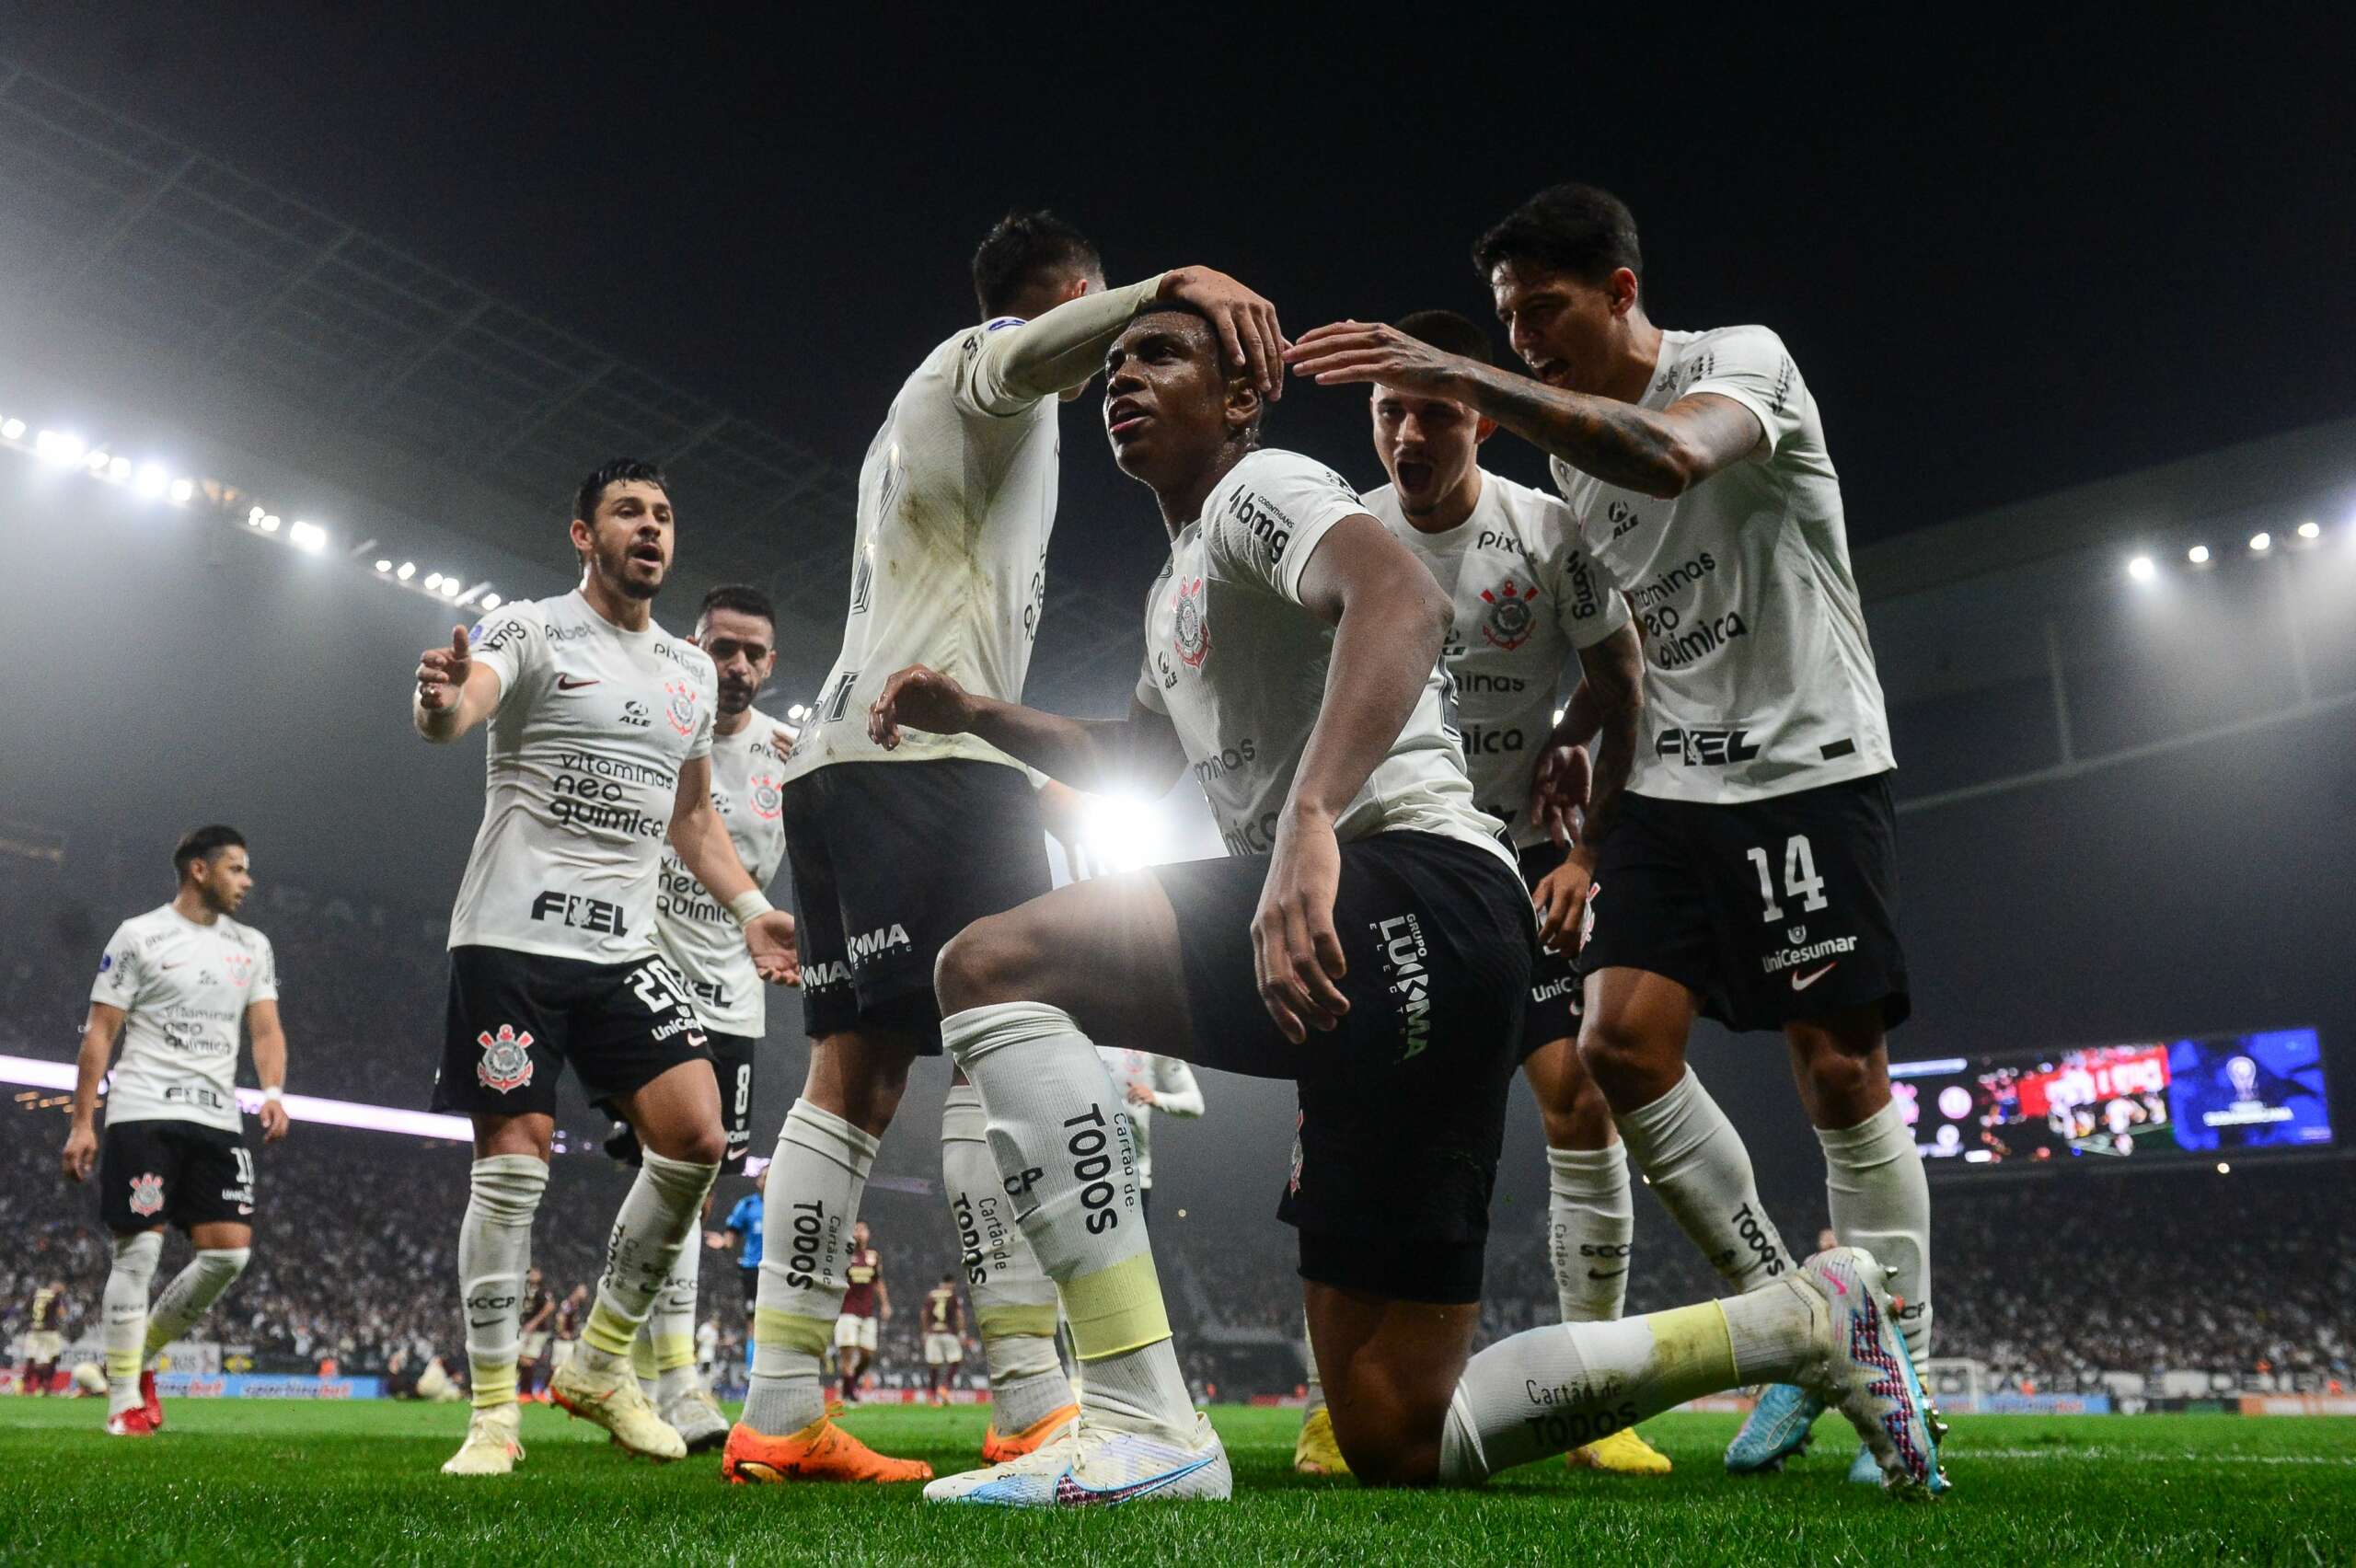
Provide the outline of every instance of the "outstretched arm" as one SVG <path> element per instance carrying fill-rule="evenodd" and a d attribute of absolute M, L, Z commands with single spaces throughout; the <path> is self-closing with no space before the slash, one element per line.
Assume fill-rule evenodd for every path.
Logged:
<path fill-rule="evenodd" d="M 412 721 L 423 739 L 438 744 L 456 739 L 482 722 L 497 708 L 502 686 L 497 671 L 474 658 L 466 628 L 455 628 L 449 647 L 429 650 L 422 655 L 416 674 Z"/>
<path fill-rule="evenodd" d="M 869 736 L 885 749 L 896 749 L 902 728 L 934 733 L 972 733 L 1056 780 L 1087 791 L 1130 788 L 1158 796 L 1173 784 L 1186 762 L 1171 720 L 1134 700 L 1127 720 L 1083 721 L 968 693 L 952 678 L 920 664 L 893 674 L 870 711 Z"/>
<path fill-rule="evenodd" d="M 1247 364 L 1264 396 L 1281 396 L 1283 340 L 1274 305 L 1230 276 L 1208 268 L 1195 266 L 1172 270 L 1142 282 L 1071 298 L 1031 321 L 997 326 L 985 332 L 970 372 L 967 396 L 984 411 L 1004 417 L 1038 400 L 1082 386 L 1102 369 L 1105 350 L 1135 317 L 1159 302 L 1186 303 L 1201 310 L 1218 330 L 1230 363 Z"/>
<path fill-rule="evenodd" d="M 1759 417 L 1735 399 L 1714 393 L 1688 394 L 1657 412 L 1615 399 L 1554 388 L 1532 378 L 1439 351 L 1383 324 L 1345 321 L 1311 329 L 1286 356 L 1296 375 L 1313 377 L 1320 386 L 1369 382 L 1462 402 L 1573 467 L 1611 485 L 1670 499 L 1758 450 L 1766 434 Z"/>

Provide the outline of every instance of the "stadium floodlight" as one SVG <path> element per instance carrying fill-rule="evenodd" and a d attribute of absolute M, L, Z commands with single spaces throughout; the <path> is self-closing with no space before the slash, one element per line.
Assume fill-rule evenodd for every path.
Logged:
<path fill-rule="evenodd" d="M 807 717 L 808 709 L 805 705 L 796 703 L 789 707 L 787 715 L 790 721 L 798 723 Z"/>
<path fill-rule="evenodd" d="M 1083 851 L 1098 870 L 1134 870 L 1157 862 L 1167 829 L 1155 802 L 1132 795 L 1108 795 L 1092 797 L 1088 803 L 1080 835 Z"/>
<path fill-rule="evenodd" d="M 456 599 L 461 591 L 462 583 L 456 576 L 445 576 L 441 591 L 445 598 Z"/>
<path fill-rule="evenodd" d="M 503 602 L 502 596 L 495 593 L 486 593 L 480 602 L 482 607 L 486 612 L 496 609 Z"/>
<path fill-rule="evenodd" d="M 162 496 L 168 489 L 170 478 L 167 470 L 158 464 L 149 463 L 140 467 L 135 476 L 133 487 L 137 493 L 144 497 L 155 498 Z"/>
<path fill-rule="evenodd" d="M 2156 566 L 2149 556 L 2138 555 L 2130 560 L 2127 568 L 2130 577 L 2139 582 L 2149 582 L 2156 577 Z"/>
<path fill-rule="evenodd" d="M 398 580 L 406 582 L 414 576 L 416 570 L 413 562 L 403 561 L 394 573 Z"/>
<path fill-rule="evenodd" d="M 323 551 L 328 541 L 327 530 L 317 525 L 299 519 L 293 523 L 289 531 L 289 542 L 300 549 L 316 554 Z"/>
<path fill-rule="evenodd" d="M 2296 531 L 2298 538 L 2310 541 L 2319 538 L 2321 528 L 2316 522 L 2310 520 L 2300 524 Z"/>
<path fill-rule="evenodd" d="M 2221 1161 L 2217 1164 L 2216 1168 L 2218 1174 L 2231 1174 L 2231 1166 L 2229 1162 Z"/>
<path fill-rule="evenodd" d="M 94 477 L 104 477 L 110 460 L 110 455 L 102 448 L 88 453 L 85 460 L 85 467 Z"/>
<path fill-rule="evenodd" d="M 191 500 L 195 491 L 195 481 L 187 478 L 179 478 L 171 482 L 168 491 L 169 500 L 176 504 L 186 504 Z"/>
<path fill-rule="evenodd" d="M 2210 548 L 2204 544 L 2192 546 L 2188 552 L 2188 559 L 2195 565 L 2207 564 L 2211 559 Z"/>
<path fill-rule="evenodd" d="M 276 534 L 282 526 L 282 520 L 277 514 L 270 513 L 262 516 L 258 525 L 261 531 L 270 534 Z"/>
<path fill-rule="evenodd" d="M 379 573 L 388 574 L 392 571 L 393 564 L 389 559 L 379 559 L 375 563 L 375 570 Z"/>
<path fill-rule="evenodd" d="M 435 591 L 439 589 L 443 581 L 441 572 L 430 573 L 423 581 L 422 587 L 429 591 Z"/>
<path fill-rule="evenodd" d="M 72 432 L 45 430 L 40 432 L 36 439 L 36 454 L 42 459 L 61 467 L 75 467 L 80 465 L 87 449 L 84 440 Z"/>
<path fill-rule="evenodd" d="M 0 421 L 0 438 L 13 442 L 22 439 L 27 428 L 25 421 L 19 419 L 10 417 Z"/>
<path fill-rule="evenodd" d="M 126 484 L 133 477 L 133 466 L 128 458 L 117 455 L 109 459 L 106 467 L 105 477 L 110 483 Z"/>
<path fill-rule="evenodd" d="M 2265 553 L 2270 548 L 2273 542 L 2271 534 L 2263 530 L 2250 536 L 2249 548 L 2254 553 Z"/>

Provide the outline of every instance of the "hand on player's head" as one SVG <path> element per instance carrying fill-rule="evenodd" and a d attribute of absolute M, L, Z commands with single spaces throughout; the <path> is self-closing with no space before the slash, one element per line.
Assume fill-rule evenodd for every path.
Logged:
<path fill-rule="evenodd" d="M 1313 329 L 1289 348 L 1285 357 L 1295 375 L 1313 378 L 1320 386 L 1371 382 L 1402 390 L 1445 395 L 1452 375 L 1467 363 L 1389 325 L 1345 320 Z"/>
<path fill-rule="evenodd" d="M 1242 367 L 1261 395 L 1272 400 L 1283 395 L 1283 361 L 1288 345 L 1281 333 L 1275 305 L 1228 274 L 1205 267 L 1186 267 L 1169 273 L 1161 292 L 1165 298 L 1180 301 L 1200 311 L 1217 332 L 1227 364 Z"/>

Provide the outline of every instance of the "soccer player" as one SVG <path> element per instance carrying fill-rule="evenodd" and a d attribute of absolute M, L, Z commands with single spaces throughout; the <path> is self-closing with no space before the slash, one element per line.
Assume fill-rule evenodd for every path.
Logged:
<path fill-rule="evenodd" d="M 1153 1184 L 1150 1123 L 1156 1113 L 1184 1119 L 1200 1118 L 1207 1109 L 1203 1091 L 1190 1066 L 1180 1059 L 1140 1051 L 1105 1046 L 1098 1050 L 1127 1109 L 1136 1159 L 1140 1214 L 1149 1218 Z"/>
<path fill-rule="evenodd" d="M 265 1144 L 284 1136 L 289 1124 L 283 1100 L 286 1058 L 272 947 L 264 934 L 233 918 L 253 883 L 247 841 L 235 828 L 215 824 L 191 831 L 172 852 L 179 887 L 169 903 L 119 925 L 101 955 L 78 1056 L 71 1129 L 62 1155 L 64 1174 L 79 1182 L 98 1172 L 100 1217 L 114 1238 L 113 1262 L 104 1290 L 104 1354 L 110 1401 L 105 1430 L 112 1435 L 148 1436 L 164 1424 L 153 1368 L 164 1347 L 201 1318 L 244 1271 L 250 1257 L 258 1172 L 233 1086 L 241 1023 L 249 1033 L 254 1067 L 263 1093 L 259 1118 Z M 196 1253 L 149 1308 L 149 1292 L 167 1223 L 185 1231 Z M 96 1129 L 97 1095 L 119 1034 L 123 1047 L 109 1094 L 103 1143 Z"/>
<path fill-rule="evenodd" d="M 519 1313 L 517 1379 L 519 1401 L 525 1402 L 545 1398 L 547 1378 L 551 1371 L 549 1350 L 558 1303 L 553 1293 L 546 1287 L 542 1271 L 536 1266 L 528 1269 Z"/>
<path fill-rule="evenodd" d="M 931 1500 L 1046 1507 L 1229 1495 L 1227 1457 L 1180 1374 L 1139 1206 L 1129 1122 L 1091 1037 L 1298 1084 L 1301 1113 L 1280 1215 L 1299 1228 L 1306 1306 L 1342 1451 L 1361 1478 L 1381 1483 L 1465 1482 L 1605 1435 L 1680 1400 L 1760 1375 L 1800 1378 L 1872 1432 L 1894 1473 L 1920 1485 L 1930 1438 L 1869 1258 L 1836 1251 L 1771 1291 L 1623 1322 L 1566 1324 L 1526 1333 L 1472 1358 L 1487 1211 L 1535 940 L 1531 907 L 1494 820 L 1477 808 L 1446 712 L 1446 595 L 1342 480 L 1308 458 L 1259 446 L 1262 398 L 1199 316 L 1168 306 L 1131 323 L 1108 352 L 1104 416 L 1118 466 L 1156 491 L 1172 551 L 1147 602 L 1146 659 L 1127 719 L 1083 723 L 975 695 L 923 667 L 895 674 L 870 718 L 879 744 L 902 731 L 977 734 L 1075 788 L 1166 787 L 1190 765 L 1204 786 L 1231 858 L 1075 883 L 967 928 L 941 954 L 943 1040 L 981 1092 L 1003 1185 L 1059 1293 L 1083 1367 L 1080 1419 L 1034 1455 L 928 1486 Z"/>
<path fill-rule="evenodd" d="M 732 1235 L 737 1239 L 744 1313 L 748 1320 L 755 1311 L 764 1235 L 764 1203 L 768 1172 L 766 1165 L 755 1178 L 755 1191 L 740 1198 L 730 1211 L 721 1230 L 707 1233 L 706 1245 L 714 1250 L 724 1250 Z"/>
<path fill-rule="evenodd" d="M 22 1343 L 24 1364 L 19 1389 L 20 1394 L 50 1394 L 64 1343 L 61 1331 L 64 1320 L 64 1286 L 62 1281 L 53 1281 L 36 1289 L 30 1302 L 28 1321 Z"/>
<path fill-rule="evenodd" d="M 956 1288 L 953 1274 L 944 1274 L 937 1286 L 928 1294 L 923 1304 L 921 1321 L 929 1391 L 935 1406 L 945 1406 L 962 1361 L 965 1323 L 964 1303 Z"/>
<path fill-rule="evenodd" d="M 1607 734 L 1579 836 L 1588 845 L 1601 835 L 1627 777 L 1635 737 L 1643 659 L 1624 603 L 1600 582 L 1577 539 L 1576 519 L 1558 499 L 1482 469 L 1478 453 L 1496 426 L 1462 403 L 1377 385 L 1369 398 L 1374 446 L 1391 483 L 1367 495 L 1368 510 L 1424 561 L 1452 602 L 1451 624 L 1442 654 L 1456 686 L 1458 724 L 1477 802 L 1508 825 L 1523 879 L 1541 915 L 1542 947 L 1522 1032 L 1523 1072 L 1540 1106 L 1548 1145 L 1550 1259 L 1564 1321 L 1609 1321 L 1622 1315 L 1634 1218 L 1624 1151 L 1603 1097 L 1584 1071 L 1577 1054 L 1576 910 L 1587 870 L 1568 866 L 1578 786 L 1590 777 L 1584 745 L 1602 724 Z M 1404 334 L 1484 363 L 1492 359 L 1487 333 L 1460 314 L 1421 311 L 1398 323 Z M 1630 1429 L 1566 1455 L 1573 1464 L 1623 1473 L 1666 1473 L 1670 1462 Z M 1584 678 L 1566 706 L 1558 701 L 1558 678 L 1575 653 Z M 1313 1403 L 1302 1431 L 1319 1424 Z"/>
<path fill-rule="evenodd" d="M 714 663 L 719 686 L 711 755 L 712 803 L 727 829 L 738 859 L 758 887 L 767 888 L 784 855 L 778 778 L 788 732 L 752 707 L 776 665 L 776 617 L 768 596 L 750 585 L 722 585 L 705 594 L 693 641 Z M 722 1173 L 742 1171 L 750 1146 L 755 1060 L 766 1027 L 765 989 L 734 919 L 666 845 L 656 902 L 656 940 L 662 954 L 686 982 L 712 1051 L 727 1137 Z M 683 1247 L 674 1272 L 664 1282 L 634 1350 L 651 1363 L 657 1410 L 693 1453 L 716 1448 L 725 1441 L 730 1424 L 696 1373 L 694 1342 L 701 1247 Z M 625 1123 L 616 1136 L 629 1163 L 640 1163 L 638 1143 Z"/>
<path fill-rule="evenodd" d="M 657 878 L 664 842 L 740 926 L 763 979 L 790 980 L 795 971 L 791 917 L 772 909 L 740 861 L 713 800 L 711 752 L 717 683 L 712 659 L 653 624 L 650 610 L 673 561 L 676 523 L 666 481 L 653 465 L 625 457 L 604 464 L 578 486 L 569 533 L 583 569 L 578 588 L 559 599 L 511 602 L 423 656 L 416 673 L 414 722 L 427 741 L 447 744 L 481 724 L 489 728 L 485 813 L 453 911 L 447 1024 L 433 1108 L 471 1116 L 476 1155 L 458 1249 L 474 1415 L 447 1474 L 507 1474 L 518 1457 L 515 1374 L 519 1298 L 528 1262 L 530 1227 L 547 1182 L 558 1078 L 569 1061 L 590 1094 L 629 1122 L 642 1148 L 642 1165 L 612 1225 L 606 1267 L 575 1356 L 549 1379 L 550 1397 L 641 1455 L 676 1459 L 685 1445 L 641 1394 L 629 1364 L 630 1344 L 696 1227 L 726 1148 L 725 1121 L 704 1030 L 684 982 L 655 948 Z"/>
<path fill-rule="evenodd" d="M 913 1058 L 941 1051 L 932 975 L 938 949 L 967 923 L 1046 892 L 1051 884 L 1039 805 L 1027 777 L 1000 750 L 967 736 L 925 737 L 894 752 L 866 735 L 866 713 L 892 671 L 922 662 L 993 698 L 1019 698 L 1037 628 L 1058 478 L 1057 404 L 1092 378 L 1110 337 L 1156 300 L 1189 300 L 1207 311 L 1272 395 L 1282 382 L 1275 308 L 1225 274 L 1189 266 L 1107 291 L 1096 249 L 1075 229 L 1046 213 L 1017 213 L 999 223 L 976 249 L 971 270 L 982 321 L 943 340 L 904 381 L 862 466 L 843 648 L 785 768 L 784 820 L 806 972 L 803 1007 L 813 1043 L 808 1078 L 776 1146 L 749 1396 L 722 1464 L 732 1481 L 924 1479 L 930 1467 L 880 1457 L 826 1419 L 820 1373 L 846 1285 L 845 1255 L 878 1140 L 893 1120 Z M 1072 1391 L 1055 1353 L 1055 1294 L 1022 1242 L 983 1138 L 981 1105 L 970 1085 L 953 1080 L 942 1116 L 942 1180 L 965 1261 L 993 1394 L 986 1458 L 1027 1451 L 1072 1419 Z"/>
<path fill-rule="evenodd" d="M 1784 1034 L 1800 1099 L 1823 1147 L 1833 1229 L 1888 1262 L 1910 1346 L 1918 1360 L 1930 1351 L 1929 1195 L 1921 1163 L 1888 1083 L 1886 1035 L 1910 1010 L 1899 932 L 1891 748 L 1883 700 L 1849 560 L 1841 490 L 1814 399 L 1780 338 L 1763 326 L 1665 331 L 1647 317 L 1636 224 L 1623 202 L 1589 185 L 1543 190 L 1481 237 L 1473 256 L 1530 376 L 1483 363 L 1386 327 L 1342 322 L 1307 333 L 1288 353 L 1294 371 L 1325 384 L 1360 382 L 1461 403 L 1544 449 L 1590 559 L 1634 608 L 1647 663 L 1634 773 L 1592 859 L 1573 859 L 1589 880 L 1581 1055 L 1652 1188 L 1733 1285 L 1785 1273 L 1792 1258 L 1760 1206 L 1742 1140 L 1686 1065 L 1686 1042 L 1694 1015 Z M 1770 1391 L 1727 1455 L 1731 1470 L 1769 1469 L 1804 1446 L 1817 1406 L 1791 1389 Z"/>
<path fill-rule="evenodd" d="M 834 1328 L 833 1343 L 837 1357 L 839 1398 L 844 1404 L 859 1403 L 860 1381 L 874 1362 L 880 1341 L 879 1322 L 889 1322 L 892 1313 L 881 1255 L 872 1247 L 869 1225 L 860 1220 L 853 1226 L 852 1243 L 843 1264 L 847 1287 Z"/>

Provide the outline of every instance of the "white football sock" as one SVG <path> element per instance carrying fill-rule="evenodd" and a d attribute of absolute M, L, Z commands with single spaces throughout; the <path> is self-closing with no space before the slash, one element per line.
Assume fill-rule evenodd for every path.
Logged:
<path fill-rule="evenodd" d="M 1608 1321 L 1620 1318 L 1623 1308 L 1633 1246 L 1634 1211 L 1624 1144 L 1616 1137 L 1600 1151 L 1549 1147 L 1549 1252 L 1562 1318 L 1565 1322 Z"/>
<path fill-rule="evenodd" d="M 627 1366 L 632 1343 L 685 1248 L 695 1235 L 704 1202 L 719 1172 L 719 1162 L 700 1163 L 669 1159 L 644 1148 L 639 1173 L 618 1212 L 609 1236 L 607 1262 L 576 1352 L 585 1371 L 611 1372 Z"/>
<path fill-rule="evenodd" d="M 1016 1002 L 971 1009 L 942 1020 L 942 1039 L 982 1096 L 991 1149 L 1021 1228 L 1057 1290 L 1082 1368 L 1079 1403 L 1088 1420 L 1136 1431 L 1159 1431 L 1190 1442 L 1195 1426 L 1195 1411 L 1177 1362 L 1142 1214 L 1128 1115 L 1095 1048 L 1065 1011 L 1038 1003 Z"/>
<path fill-rule="evenodd" d="M 1787 1250 L 1759 1198 L 1751 1164 L 1742 1139 L 1689 1066 L 1677 1085 L 1654 1102 L 1614 1119 L 1630 1153 L 1657 1195 L 1720 1276 L 1737 1290 L 1750 1290 L 1794 1269 L 1798 1262 Z"/>
<path fill-rule="evenodd" d="M 1877 1261 L 1893 1270 L 1888 1287 L 1905 1303 L 1898 1317 L 1910 1354 L 1919 1366 L 1930 1351 L 1932 1325 L 1929 1254 L 1930 1195 L 1924 1166 L 1895 1099 L 1853 1128 L 1816 1131 L 1826 1156 L 1826 1182 L 1831 1227 L 1841 1244 L 1868 1250 Z"/>
<path fill-rule="evenodd" d="M 692 1231 L 662 1285 L 641 1338 L 650 1348 L 656 1383 L 655 1397 L 664 1401 L 702 1387 L 696 1367 L 695 1333 L 702 1245 Z"/>
<path fill-rule="evenodd" d="M 249 1261 L 250 1248 L 201 1250 L 167 1286 L 151 1308 L 144 1341 L 143 1365 L 151 1369 L 164 1348 L 204 1315 L 227 1287 L 243 1273 Z"/>
<path fill-rule="evenodd" d="M 750 1382 L 743 1420 L 756 1431 L 769 1435 L 790 1435 L 821 1420 L 826 1412 L 820 1365 L 830 1358 L 834 1326 L 848 1286 L 846 1269 L 854 1225 L 878 1141 L 836 1114 L 798 1099 L 782 1126 L 766 1186 L 763 1259 L 759 1271 Z"/>
<path fill-rule="evenodd" d="M 478 1409 L 514 1405 L 522 1291 L 529 1264 L 532 1221 L 548 1182 L 548 1164 L 533 1155 L 498 1155 L 475 1160 L 470 1169 L 470 1196 L 462 1222 L 457 1251 L 472 1405 Z"/>
<path fill-rule="evenodd" d="M 1314 1350 L 1313 1336 L 1310 1327 L 1307 1310 L 1304 1306 L 1303 1314 L 1304 1343 L 1308 1347 L 1307 1367 L 1303 1424 L 1315 1412 L 1325 1407 L 1326 1401 Z"/>
<path fill-rule="evenodd" d="M 979 1093 L 970 1083 L 952 1085 L 942 1111 L 942 1174 L 992 1390 L 991 1424 L 1004 1434 L 1020 1434 L 1076 1401 L 1056 1350 L 1057 1293 L 1014 1218 L 987 1142 L 986 1120 Z"/>
<path fill-rule="evenodd" d="M 1529 1331 L 1483 1350 L 1467 1364 L 1444 1425 L 1438 1479 L 1444 1484 L 1476 1484 L 1499 1471 L 1594 1442 L 1691 1399 L 1752 1380 L 1792 1381 L 1816 1363 L 1823 1349 L 1820 1300 L 1792 1281 L 1771 1281 L 1767 1286 L 1741 1297 L 1610 1322 L 1568 1323 Z"/>
<path fill-rule="evenodd" d="M 104 1287 L 102 1346 L 110 1396 L 109 1416 L 119 1414 L 142 1403 L 137 1385 L 149 1308 L 149 1294 L 164 1241 L 161 1232 L 150 1230 L 114 1239 L 113 1261 Z"/>

